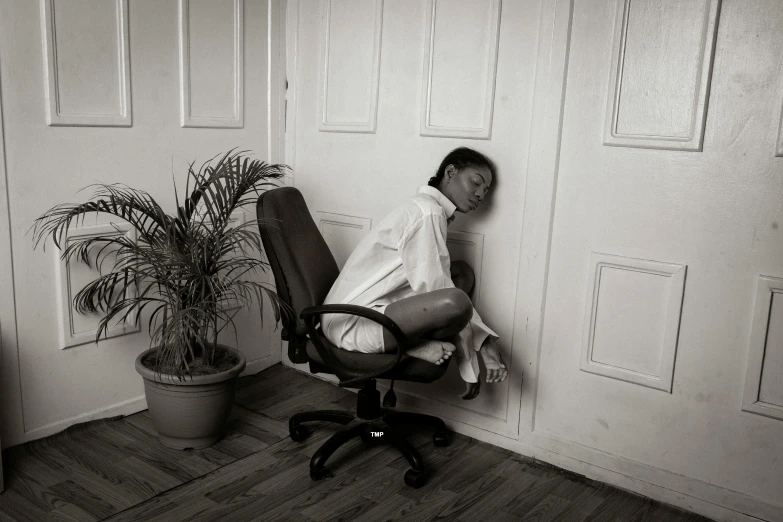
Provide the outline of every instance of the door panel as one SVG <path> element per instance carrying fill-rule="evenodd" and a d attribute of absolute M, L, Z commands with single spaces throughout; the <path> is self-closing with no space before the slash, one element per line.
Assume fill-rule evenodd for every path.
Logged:
<path fill-rule="evenodd" d="M 756 284 L 765 277 L 782 277 L 783 237 L 779 226 L 783 217 L 783 162 L 776 155 L 782 97 L 783 12 L 778 1 L 718 1 L 687 2 L 643 0 L 609 2 L 588 0 L 576 2 L 574 9 L 539 376 L 535 430 L 569 441 L 776 503 L 783 495 L 779 479 L 783 452 L 783 420 L 742 410 L 743 396 L 776 403 L 780 397 L 763 383 L 783 379 L 776 346 L 768 346 L 770 356 L 764 364 L 756 355 L 766 347 L 750 340 L 765 338 L 760 328 L 774 332 L 780 328 L 775 299 L 766 298 L 766 309 L 754 310 L 758 292 L 772 292 L 780 286 Z M 756 390 L 745 391 L 746 368 L 756 379 Z M 713 59 L 709 61 L 711 32 L 718 31 Z"/>
<path fill-rule="evenodd" d="M 269 57 L 277 65 L 280 34 L 279 28 L 268 34 L 270 11 L 275 23 L 280 18 L 281 2 L 258 0 L 129 2 L 125 0 L 73 2 L 0 0 L 0 56 L 6 187 L 1 185 L 3 200 L 8 194 L 14 285 L 3 279 L 3 358 L 3 389 L 6 402 L 3 443 L 13 444 L 59 431 L 71 423 L 144 409 L 142 381 L 134 370 L 134 358 L 150 344 L 145 322 L 142 332 L 129 331 L 96 344 L 70 338 L 91 334 L 95 318 L 79 317 L 62 301 L 90 276 L 75 266 L 57 273 L 59 261 L 52 245 L 34 251 L 28 231 L 35 218 L 57 203 L 85 201 L 91 191 L 76 192 L 93 182 L 122 183 L 151 192 L 169 212 L 174 210 L 173 179 L 182 191 L 189 162 L 202 163 L 218 153 L 235 148 L 251 151 L 260 159 L 279 161 L 277 109 L 269 106 L 275 100 L 276 76 L 270 74 Z M 280 360 L 280 339 L 267 305 L 262 329 L 258 310 L 243 312 L 237 317 L 239 346 L 248 357 L 248 371 L 255 372 Z M 181 50 L 178 28 L 184 24 L 189 30 Z M 220 32 L 212 31 L 206 21 L 219 18 Z M 255 219 L 254 208 L 248 208 L 240 219 Z M 8 311 L 8 302 L 15 304 L 16 321 Z M 234 335 L 227 335 L 224 342 L 237 346 Z M 2 271 L 10 275 L 10 262 Z"/>
<path fill-rule="evenodd" d="M 288 160 L 294 162 L 294 185 L 302 191 L 310 209 L 338 260 L 344 261 L 367 230 L 410 196 L 433 175 L 445 154 L 459 146 L 472 146 L 497 162 L 498 172 L 489 205 L 474 214 L 460 215 L 449 228 L 449 248 L 454 259 L 464 259 L 474 267 L 479 285 L 473 299 L 486 322 L 499 333 L 507 362 L 520 355 L 512 340 L 522 214 L 520 207 L 525 187 L 524 168 L 529 138 L 540 5 L 538 1 L 502 3 L 497 0 L 458 2 L 412 0 L 363 2 L 355 9 L 348 9 L 352 2 L 303 0 L 289 3 L 289 77 Z M 501 385 L 484 385 L 478 399 L 466 403 L 459 398 L 464 386 L 453 363 L 444 378 L 432 385 L 395 384 L 395 390 L 404 391 L 399 403 L 429 410 L 502 434 L 517 435 L 521 386 L 518 373 Z M 380 31 L 377 106 L 377 121 L 373 121 L 373 97 L 367 94 L 375 75 L 370 54 L 353 57 L 358 49 L 373 50 Z M 348 93 L 357 90 L 356 96 L 338 96 L 334 91 Z"/>

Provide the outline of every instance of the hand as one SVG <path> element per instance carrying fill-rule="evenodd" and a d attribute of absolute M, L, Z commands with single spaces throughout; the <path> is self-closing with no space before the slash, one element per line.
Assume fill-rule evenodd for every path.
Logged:
<path fill-rule="evenodd" d="M 480 390 L 480 382 L 470 383 L 466 381 L 466 391 L 459 396 L 464 400 L 470 400 L 474 398 L 479 394 Z"/>
<path fill-rule="evenodd" d="M 502 357 L 495 338 L 488 338 L 482 346 L 480 351 L 486 370 L 486 376 L 485 381 L 488 383 L 495 383 L 504 381 L 508 375 L 508 371 Z"/>

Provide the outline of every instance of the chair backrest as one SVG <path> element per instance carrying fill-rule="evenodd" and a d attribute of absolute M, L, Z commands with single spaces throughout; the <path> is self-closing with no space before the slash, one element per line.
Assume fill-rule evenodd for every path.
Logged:
<path fill-rule="evenodd" d="M 287 331 L 297 337 L 304 337 L 307 332 L 303 323 L 299 318 L 299 314 L 304 308 L 322 304 L 339 273 L 339 269 L 327 245 L 313 220 L 302 195 L 295 187 L 281 187 L 264 192 L 257 201 L 257 219 L 266 255 L 274 275 L 278 296 L 292 307 L 296 315 L 294 324 L 283 324 Z M 292 353 L 289 348 L 289 358 Z"/>

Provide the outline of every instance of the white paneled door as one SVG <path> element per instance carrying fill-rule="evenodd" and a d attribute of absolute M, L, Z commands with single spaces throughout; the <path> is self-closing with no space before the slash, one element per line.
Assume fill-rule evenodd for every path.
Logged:
<path fill-rule="evenodd" d="M 77 191 L 94 182 L 123 183 L 150 193 L 170 212 L 175 212 L 174 181 L 182 192 L 190 162 L 200 165 L 217 154 L 236 148 L 253 152 L 256 158 L 279 163 L 281 73 L 283 2 L 276 0 L 164 0 L 144 3 L 125 0 L 0 0 L 0 79 L 2 83 L 0 142 L 0 313 L 2 344 L 3 445 L 11 445 L 57 432 L 74 423 L 145 409 L 142 381 L 134 369 L 134 358 L 150 344 L 145 320 L 140 328 L 122 324 L 111 330 L 108 339 L 94 343 L 97 317 L 77 314 L 70 305 L 71 297 L 97 273 L 83 265 L 65 266 L 52 244 L 34 251 L 28 231 L 36 217 L 58 203 L 86 201 L 92 190 Z M 268 310 L 263 329 L 257 309 L 239 314 L 238 339 L 229 334 L 224 341 L 237 346 L 248 356 L 248 372 L 256 372 L 280 360 L 280 337 Z M 69 230 L 69 238 L 116 231 L 104 218 L 97 222 L 88 220 Z M 239 221 L 253 220 L 256 209 L 249 207 L 236 216 Z"/>
<path fill-rule="evenodd" d="M 779 505 L 783 492 L 783 393 L 781 283 L 783 272 L 783 158 L 776 157 L 783 90 L 783 10 L 778 0 L 742 1 L 587 0 L 574 2 L 572 28 L 535 419 L 535 430 L 578 455 L 586 447 Z"/>
<path fill-rule="evenodd" d="M 525 184 L 525 170 L 534 85 L 540 2 L 501 2 L 497 0 L 424 1 L 418 0 L 302 0 L 289 2 L 287 31 L 289 69 L 287 161 L 295 167 L 294 185 L 302 191 L 317 224 L 341 265 L 368 230 L 433 176 L 445 154 L 459 146 L 470 146 L 486 154 L 498 165 L 498 175 L 489 204 L 474 215 L 461 215 L 449 228 L 448 245 L 453 259 L 463 259 L 473 266 L 478 279 L 473 301 L 487 323 L 500 334 L 507 363 L 522 364 L 512 338 L 520 239 L 522 223 L 520 204 Z M 503 384 L 485 385 L 478 399 L 468 402 L 458 398 L 464 387 L 454 364 L 437 384 L 422 386 L 397 383 L 394 388 L 407 392 L 402 401 L 508 437 L 518 435 L 521 384 L 518 370 Z"/>

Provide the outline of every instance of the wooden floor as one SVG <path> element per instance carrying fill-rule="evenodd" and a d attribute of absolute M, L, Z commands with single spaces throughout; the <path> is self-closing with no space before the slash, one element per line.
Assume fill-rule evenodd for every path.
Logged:
<path fill-rule="evenodd" d="M 0 520 L 27 521 L 64 520 L 159 521 L 268 521 L 387 520 L 419 522 L 433 520 L 502 521 L 696 522 L 708 519 L 573 475 L 461 435 L 455 435 L 449 448 L 434 448 L 429 431 L 413 435 L 409 440 L 417 447 L 432 473 L 429 483 L 417 491 L 404 485 L 403 478 L 408 463 L 391 447 L 366 447 L 356 439 L 328 460 L 335 477 L 312 482 L 308 474 L 309 457 L 337 426 L 321 424 L 304 444 L 288 439 L 287 418 L 295 412 L 313 409 L 349 409 L 355 406 L 355 394 L 278 365 L 241 381 L 227 437 L 209 449 L 177 451 L 159 445 L 147 411 L 126 417 L 87 423 L 48 438 L 13 447 L 3 453 L 7 489 L 0 497 Z"/>

